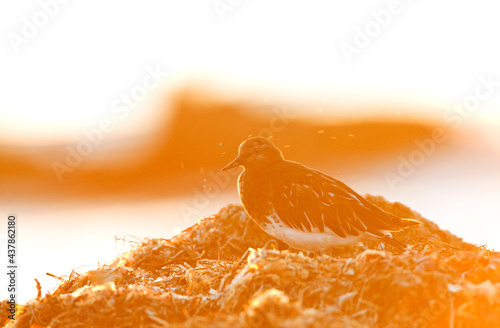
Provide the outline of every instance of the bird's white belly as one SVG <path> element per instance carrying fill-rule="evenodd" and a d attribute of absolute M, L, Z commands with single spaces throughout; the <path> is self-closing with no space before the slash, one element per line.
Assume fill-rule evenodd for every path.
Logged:
<path fill-rule="evenodd" d="M 322 232 L 305 232 L 287 227 L 286 225 L 269 224 L 262 227 L 266 232 L 275 238 L 283 241 L 293 247 L 305 251 L 317 251 L 324 250 L 331 247 L 357 244 L 362 241 L 362 236 L 347 236 L 344 238 L 337 235 L 330 231 Z"/>

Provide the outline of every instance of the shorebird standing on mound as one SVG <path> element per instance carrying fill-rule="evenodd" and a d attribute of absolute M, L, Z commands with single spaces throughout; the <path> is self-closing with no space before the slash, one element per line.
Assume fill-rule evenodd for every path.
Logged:
<path fill-rule="evenodd" d="M 321 172 L 292 161 L 285 160 L 280 150 L 270 141 L 262 137 L 253 137 L 246 140 L 240 145 L 237 158 L 221 170 L 242 166 L 243 170 L 238 179 L 238 190 L 243 207 L 247 213 L 265 232 L 297 249 L 312 252 L 322 251 L 332 247 L 356 244 L 369 240 L 378 240 L 405 251 L 408 245 L 392 237 L 391 233 L 422 223 L 412 219 L 399 218 L 382 210 L 362 197 L 345 184 Z"/>

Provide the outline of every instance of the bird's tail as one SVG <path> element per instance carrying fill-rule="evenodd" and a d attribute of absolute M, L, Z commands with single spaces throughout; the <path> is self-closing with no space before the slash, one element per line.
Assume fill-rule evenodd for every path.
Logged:
<path fill-rule="evenodd" d="M 419 221 L 411 218 L 401 218 L 400 221 L 400 225 L 403 229 L 404 228 L 411 226 L 422 224 L 423 223 Z"/>

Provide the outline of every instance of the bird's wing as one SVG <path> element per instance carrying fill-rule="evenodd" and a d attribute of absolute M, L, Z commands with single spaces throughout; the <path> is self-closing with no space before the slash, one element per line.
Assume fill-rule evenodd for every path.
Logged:
<path fill-rule="evenodd" d="M 342 238 L 348 235 L 356 236 L 363 232 L 379 237 L 383 237 L 387 231 L 398 231 L 402 228 L 397 224 L 398 218 L 380 209 L 366 200 L 342 182 L 318 171 L 310 169 L 299 164 L 303 169 L 290 170 L 287 178 L 274 185 L 271 197 L 276 213 L 286 225 L 308 232 L 324 232 L 327 228 Z"/>

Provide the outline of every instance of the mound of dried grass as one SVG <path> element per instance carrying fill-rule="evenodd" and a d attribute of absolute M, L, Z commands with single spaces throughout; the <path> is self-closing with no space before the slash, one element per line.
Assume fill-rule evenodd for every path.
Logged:
<path fill-rule="evenodd" d="M 395 235 L 412 246 L 412 251 L 398 254 L 380 249 L 380 245 L 371 244 L 369 249 L 356 246 L 337 249 L 328 254 L 308 256 L 290 249 L 282 243 L 274 241 L 249 219 L 240 206 L 227 206 L 217 214 L 202 220 L 171 239 L 146 239 L 108 265 L 81 275 L 73 273 L 53 292 L 21 307 L 17 320 L 6 322 L 9 327 L 228 327 L 347 327 L 494 327 L 500 322 L 500 255 L 484 248 L 470 245 L 400 204 L 392 204 L 379 197 L 365 196 L 371 201 L 388 211 L 403 217 L 413 217 L 425 223 Z"/>

